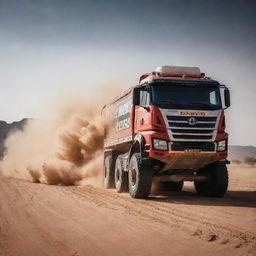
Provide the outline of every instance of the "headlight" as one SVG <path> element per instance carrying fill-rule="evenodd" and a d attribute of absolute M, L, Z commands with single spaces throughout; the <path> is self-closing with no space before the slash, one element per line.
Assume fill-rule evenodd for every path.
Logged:
<path fill-rule="evenodd" d="M 166 151 L 168 150 L 168 145 L 166 140 L 157 139 L 153 139 L 153 146 L 155 150 L 159 150 Z"/>
<path fill-rule="evenodd" d="M 225 151 L 226 149 L 226 140 L 223 140 L 218 142 L 217 151 Z"/>

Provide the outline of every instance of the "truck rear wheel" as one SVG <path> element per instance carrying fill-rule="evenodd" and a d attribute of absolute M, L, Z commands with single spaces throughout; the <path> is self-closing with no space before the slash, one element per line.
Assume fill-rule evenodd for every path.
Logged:
<path fill-rule="evenodd" d="M 207 175 L 207 180 L 202 182 L 194 182 L 195 188 L 197 192 L 199 195 L 215 197 L 223 197 L 225 194 L 227 190 L 228 186 L 228 171 L 226 165 L 222 164 L 214 164 L 209 167 L 204 169 L 205 170 L 201 171 Z"/>
<path fill-rule="evenodd" d="M 164 190 L 173 191 L 182 191 L 183 185 L 185 183 L 181 182 L 162 182 L 162 185 Z"/>
<path fill-rule="evenodd" d="M 121 159 L 118 157 L 116 161 L 115 168 L 115 183 L 116 191 L 119 193 L 128 191 L 128 173 L 124 171 L 123 170 L 122 166 Z"/>
<path fill-rule="evenodd" d="M 128 175 L 129 188 L 129 192 L 132 198 L 147 198 L 150 192 L 152 183 L 152 169 L 146 167 L 142 165 L 140 153 L 134 153 L 131 158 L 130 163 Z"/>
<path fill-rule="evenodd" d="M 103 184 L 104 188 L 114 188 L 114 160 L 112 156 L 107 156 L 104 161 L 104 173 Z"/>

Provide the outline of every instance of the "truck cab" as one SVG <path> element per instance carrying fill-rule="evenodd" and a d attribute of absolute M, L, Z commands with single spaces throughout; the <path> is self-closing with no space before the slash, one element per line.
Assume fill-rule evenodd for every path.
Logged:
<path fill-rule="evenodd" d="M 223 196 L 227 190 L 228 183 L 227 158 L 228 135 L 225 130 L 225 119 L 224 110 L 230 106 L 229 90 L 215 80 L 209 78 L 196 67 L 160 66 L 153 72 L 141 76 L 138 85 L 125 92 L 105 108 L 105 115 L 110 123 L 106 129 L 106 137 L 104 149 L 105 154 L 104 167 L 104 180 L 105 187 L 115 186 L 118 192 L 129 190 L 132 197 L 144 198 L 148 196 L 153 181 L 162 183 L 165 188 L 171 190 L 181 190 L 185 181 L 193 181 L 198 194 L 209 196 Z"/>

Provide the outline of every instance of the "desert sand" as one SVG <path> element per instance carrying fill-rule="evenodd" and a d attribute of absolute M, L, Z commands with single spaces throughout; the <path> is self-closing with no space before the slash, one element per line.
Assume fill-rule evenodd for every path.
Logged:
<path fill-rule="evenodd" d="M 182 192 L 152 193 L 148 200 L 139 200 L 131 199 L 128 193 L 119 194 L 112 190 L 107 190 L 90 186 L 62 186 L 39 184 L 11 178 L 0 178 L 0 255 L 8 256 L 53 255 L 73 256 L 92 255 L 170 255 L 174 256 L 187 255 L 191 256 L 196 255 L 256 255 L 256 168 L 230 166 L 230 183 L 229 190 L 224 198 L 208 198 L 196 196 L 192 183 L 186 183 Z"/>

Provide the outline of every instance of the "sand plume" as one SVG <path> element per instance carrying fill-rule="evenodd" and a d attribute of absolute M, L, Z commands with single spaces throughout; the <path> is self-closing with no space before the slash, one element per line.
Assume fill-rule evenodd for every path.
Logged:
<path fill-rule="evenodd" d="M 55 104 L 47 109 L 46 117 L 28 121 L 23 130 L 10 134 L 5 143 L 6 151 L 3 159 L 0 163 L 0 175 L 24 179 L 36 182 L 40 182 L 48 184 L 69 185 L 73 185 L 90 182 L 99 184 L 102 170 L 102 152 L 104 137 L 104 123 L 101 117 L 100 112 L 103 105 L 109 99 L 96 94 L 94 99 L 85 101 L 84 94 L 80 94 L 80 96 L 70 96 L 65 98 L 61 103 Z"/>

